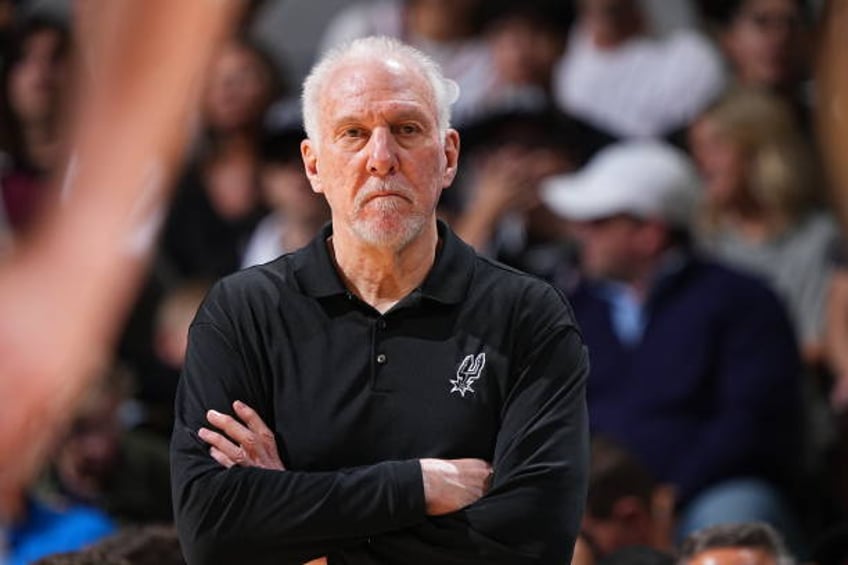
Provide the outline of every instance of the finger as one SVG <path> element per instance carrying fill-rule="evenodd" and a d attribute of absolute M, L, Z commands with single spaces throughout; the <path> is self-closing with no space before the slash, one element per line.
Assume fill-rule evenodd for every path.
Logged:
<path fill-rule="evenodd" d="M 198 436 L 213 448 L 226 455 L 231 461 L 236 462 L 240 461 L 243 457 L 243 451 L 240 445 L 234 443 L 226 437 L 214 431 L 202 427 L 198 432 Z"/>
<path fill-rule="evenodd" d="M 210 449 L 209 453 L 218 463 L 227 468 L 233 467 L 236 463 L 225 454 L 225 453 L 213 446 Z"/>
<path fill-rule="evenodd" d="M 257 434 L 265 436 L 273 436 L 271 431 L 261 418 L 256 411 L 246 404 L 238 400 L 233 403 L 234 409 L 239 418 L 246 424 L 250 430 Z"/>
<path fill-rule="evenodd" d="M 253 433 L 240 422 L 231 416 L 210 409 L 207 413 L 207 419 L 211 424 L 225 433 L 231 441 L 239 444 L 243 444 L 251 440 Z"/>

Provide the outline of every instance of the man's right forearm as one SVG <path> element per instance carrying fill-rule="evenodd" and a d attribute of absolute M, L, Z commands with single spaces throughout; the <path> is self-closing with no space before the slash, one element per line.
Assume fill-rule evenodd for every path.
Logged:
<path fill-rule="evenodd" d="M 175 515 L 181 540 L 190 565 L 209 563 L 234 562 L 246 564 L 265 563 L 264 556 L 273 555 L 276 563 L 302 563 L 371 536 L 418 523 L 425 518 L 425 505 L 419 461 L 388 462 L 346 471 L 312 473 L 235 467 L 227 470 L 212 461 L 211 466 L 196 455 L 181 457 L 177 448 L 173 466 Z"/>
<path fill-rule="evenodd" d="M 179 529 L 192 563 L 205 563 L 207 559 L 220 560 L 223 551 L 235 550 L 242 562 L 250 563 L 243 552 L 253 539 L 274 540 L 276 560 L 290 558 L 295 562 L 358 543 L 361 539 L 410 526 L 423 520 L 425 512 L 430 515 L 454 513 L 480 499 L 487 490 L 491 477 L 491 465 L 476 459 L 451 460 L 425 459 L 420 461 L 391 462 L 334 473 L 312 473 L 239 468 L 207 473 L 186 484 L 177 503 Z"/>

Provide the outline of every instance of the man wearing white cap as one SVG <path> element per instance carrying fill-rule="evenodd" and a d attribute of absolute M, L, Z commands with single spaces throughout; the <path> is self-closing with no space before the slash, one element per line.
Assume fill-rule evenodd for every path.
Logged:
<path fill-rule="evenodd" d="M 549 179 L 541 191 L 549 208 L 571 221 L 582 248 L 582 281 L 574 291 L 571 302 L 594 360 L 588 385 L 591 430 L 619 441 L 652 470 L 657 478 L 677 485 L 682 535 L 709 522 L 768 520 L 786 533 L 792 520 L 779 489 L 794 477 L 799 425 L 799 359 L 791 327 L 779 301 L 761 282 L 699 257 L 690 246 L 689 229 L 699 190 L 697 175 L 685 154 L 660 142 L 641 141 L 609 146 L 577 174 Z"/>

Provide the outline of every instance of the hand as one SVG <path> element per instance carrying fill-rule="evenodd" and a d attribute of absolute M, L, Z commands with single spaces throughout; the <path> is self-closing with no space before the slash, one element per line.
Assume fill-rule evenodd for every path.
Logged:
<path fill-rule="evenodd" d="M 468 207 L 472 214 L 483 215 L 497 222 L 507 213 L 511 211 L 522 212 L 535 206 L 538 201 L 535 176 L 532 170 L 532 154 L 526 151 L 513 148 L 505 148 L 497 151 L 482 161 L 480 165 L 475 189 L 472 193 L 472 200 Z"/>
<path fill-rule="evenodd" d="M 198 433 L 199 437 L 211 446 L 210 455 L 219 463 L 228 468 L 234 465 L 279 470 L 286 470 L 279 456 L 274 435 L 252 408 L 239 401 L 234 401 L 233 407 L 236 414 L 244 424 L 232 417 L 213 410 L 207 411 L 207 419 L 214 426 L 224 432 L 223 434 L 202 427 Z"/>
<path fill-rule="evenodd" d="M 452 460 L 430 459 L 420 459 L 422 472 L 427 515 L 435 516 L 455 512 L 477 501 L 489 490 L 493 473 L 491 465 L 480 459 L 460 459 Z"/>

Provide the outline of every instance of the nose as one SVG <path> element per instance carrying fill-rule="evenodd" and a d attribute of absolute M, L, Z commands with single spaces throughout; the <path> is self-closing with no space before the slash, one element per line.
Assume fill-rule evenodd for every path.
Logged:
<path fill-rule="evenodd" d="M 396 173 L 398 168 L 397 149 L 396 145 L 391 133 L 388 128 L 379 127 L 373 130 L 368 142 L 368 158 L 367 165 L 368 171 L 372 176 L 383 177 L 390 176 Z"/>

